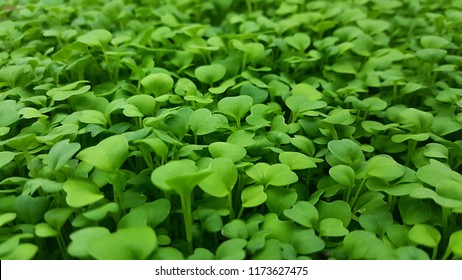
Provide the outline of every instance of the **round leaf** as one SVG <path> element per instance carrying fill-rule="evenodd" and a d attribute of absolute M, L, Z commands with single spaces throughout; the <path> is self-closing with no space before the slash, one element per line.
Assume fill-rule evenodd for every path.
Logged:
<path fill-rule="evenodd" d="M 233 117 L 236 121 L 241 120 L 246 113 L 251 109 L 253 102 L 252 97 L 245 95 L 241 95 L 239 96 L 222 98 L 218 103 L 218 107 L 219 111 L 229 116 Z"/>
<path fill-rule="evenodd" d="M 351 167 L 344 165 L 336 165 L 329 169 L 329 175 L 338 183 L 345 186 L 352 187 L 354 186 L 355 178 L 355 172 Z"/>
<path fill-rule="evenodd" d="M 169 92 L 173 88 L 174 82 L 174 81 L 170 75 L 165 73 L 155 73 L 147 76 L 141 80 L 141 84 L 150 92 L 154 93 L 155 96 L 160 96 L 165 94 Z"/>
<path fill-rule="evenodd" d="M 349 233 L 348 229 L 345 228 L 342 221 L 338 219 L 334 218 L 326 218 L 319 223 L 319 232 L 320 236 L 333 237 L 338 237 L 345 236 Z"/>
<path fill-rule="evenodd" d="M 210 85 L 217 81 L 221 80 L 225 75 L 226 73 L 226 69 L 223 65 L 219 64 L 213 64 L 211 65 L 206 65 L 200 66 L 195 69 L 194 73 L 197 79 L 202 82 Z"/>

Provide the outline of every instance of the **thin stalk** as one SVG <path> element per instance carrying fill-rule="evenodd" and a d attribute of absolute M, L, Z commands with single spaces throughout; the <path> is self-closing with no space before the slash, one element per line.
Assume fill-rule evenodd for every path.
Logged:
<path fill-rule="evenodd" d="M 438 250 L 438 246 L 437 245 L 434 249 L 433 247 L 432 257 L 431 258 L 432 260 L 436 260 Z"/>
<path fill-rule="evenodd" d="M 357 189 L 357 190 L 353 199 L 350 203 L 351 208 L 353 209 L 354 206 L 360 194 L 365 183 L 367 179 L 367 177 L 365 177 L 361 182 L 358 188 Z"/>
<path fill-rule="evenodd" d="M 235 117 L 236 123 L 236 128 L 239 130 L 241 126 L 241 120 L 239 118 Z"/>
<path fill-rule="evenodd" d="M 393 195 L 388 194 L 388 202 L 391 214 L 392 213 L 394 212 L 394 210 L 396 203 L 396 196 L 391 196 Z"/>
<path fill-rule="evenodd" d="M 193 221 L 192 216 L 192 197 L 185 197 L 181 196 L 180 198 L 183 212 L 183 216 L 184 220 L 185 228 L 186 239 L 188 244 L 188 253 L 191 254 L 193 253 L 193 244 L 192 225 Z M 189 195 L 192 196 L 192 194 Z"/>
<path fill-rule="evenodd" d="M 61 233 L 56 237 L 60 252 L 63 259 L 68 259 L 68 257 L 65 247 L 66 249 L 66 245 L 63 237 Z"/>
<path fill-rule="evenodd" d="M 443 224 L 442 233 L 442 245 L 441 243 L 442 248 L 446 248 L 449 243 L 450 230 L 450 226 L 451 222 L 450 221 L 452 214 L 452 213 L 451 209 L 446 207 L 442 207 L 442 220 Z"/>
<path fill-rule="evenodd" d="M 240 208 L 239 214 L 238 212 L 237 219 L 238 219 L 242 216 L 244 209 L 244 208 L 242 205 Z"/>
<path fill-rule="evenodd" d="M 335 140 L 338 140 L 339 138 L 337 133 L 335 129 L 335 126 L 332 124 L 328 125 L 330 126 L 332 138 Z"/>
<path fill-rule="evenodd" d="M 235 216 L 235 214 L 233 206 L 233 202 L 232 193 L 230 192 L 227 197 L 228 199 L 228 204 L 229 214 L 230 220 L 234 220 Z"/>
<path fill-rule="evenodd" d="M 412 161 L 412 156 L 414 153 L 417 145 L 417 141 L 413 139 L 410 139 L 408 142 L 408 151 L 406 157 L 406 166 L 410 167 L 411 159 Z"/>

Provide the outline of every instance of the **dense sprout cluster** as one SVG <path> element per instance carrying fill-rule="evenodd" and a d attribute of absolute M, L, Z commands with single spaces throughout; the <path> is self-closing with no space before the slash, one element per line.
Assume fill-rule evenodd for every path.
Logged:
<path fill-rule="evenodd" d="M 11 0 L 0 3 L 0 259 L 456 259 L 462 257 L 462 55 L 462 1 L 400 0 L 305 1 L 301 0 L 208 0 L 156 0 Z"/>

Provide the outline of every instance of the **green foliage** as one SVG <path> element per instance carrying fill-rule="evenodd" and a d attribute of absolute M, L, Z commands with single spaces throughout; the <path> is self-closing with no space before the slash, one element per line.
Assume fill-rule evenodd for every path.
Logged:
<path fill-rule="evenodd" d="M 326 1 L 270 0 L 222 1 L 130 1 L 20 1 L 12 1 L 0 14 L 0 259 L 160 259 L 190 260 L 253 259 L 381 259 L 460 259 L 462 255 L 462 140 L 462 93 L 460 17 L 461 1 Z"/>

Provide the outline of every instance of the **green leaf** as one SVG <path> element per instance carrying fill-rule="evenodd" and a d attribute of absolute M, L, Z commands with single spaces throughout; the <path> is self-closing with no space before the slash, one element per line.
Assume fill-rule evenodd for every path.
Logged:
<path fill-rule="evenodd" d="M 102 47 L 106 46 L 111 40 L 112 38 L 112 34 L 108 31 L 104 29 L 99 29 L 95 30 L 92 30 L 89 32 L 85 34 L 78 37 L 77 40 L 78 41 L 87 45 L 91 47 L 96 47 L 94 46 Z"/>
<path fill-rule="evenodd" d="M 259 183 L 267 187 L 268 185 L 279 186 L 286 186 L 296 182 L 298 178 L 297 174 L 291 171 L 289 166 L 285 164 L 276 164 L 270 165 L 266 163 L 260 162 L 246 170 L 247 175 Z"/>
<path fill-rule="evenodd" d="M 282 255 L 281 241 L 274 239 L 270 239 L 265 242 L 264 243 L 260 251 L 259 249 L 252 257 L 252 260 L 280 260 L 283 258 Z M 292 245 L 285 243 L 290 246 Z"/>
<path fill-rule="evenodd" d="M 157 247 L 157 236 L 153 229 L 149 227 L 139 227 L 135 228 L 127 228 L 119 229 L 115 232 L 108 235 L 105 234 L 93 239 L 88 242 L 88 251 L 92 257 L 98 260 L 145 260 Z"/>
<path fill-rule="evenodd" d="M 55 171 L 61 169 L 72 157 L 81 147 L 79 143 L 69 143 L 69 138 L 64 140 L 60 141 L 54 145 L 52 147 L 49 152 L 48 157 L 48 165 L 51 169 Z"/>
<path fill-rule="evenodd" d="M 141 94 L 137 95 L 136 95 L 129 97 L 126 101 L 127 103 L 135 106 L 139 111 L 142 115 L 147 116 L 153 115 L 155 110 L 156 102 L 155 98 L 149 95 Z"/>
<path fill-rule="evenodd" d="M 413 242 L 417 244 L 422 245 L 426 247 L 434 248 L 437 247 L 441 239 L 441 235 L 439 231 L 437 229 L 430 225 L 426 224 L 415 224 L 410 230 L 408 234 L 409 239 Z"/>
<path fill-rule="evenodd" d="M 305 169 L 316 168 L 316 160 L 307 156 L 304 154 L 297 152 L 283 152 L 279 154 L 279 160 L 280 162 L 289 166 L 291 170 L 301 170 Z"/>
<path fill-rule="evenodd" d="M 268 235 L 268 238 L 273 238 L 278 240 L 284 243 L 291 243 L 292 238 L 295 232 L 301 230 L 298 226 L 291 221 L 281 221 L 275 213 L 269 213 L 265 215 L 263 223 L 261 227 L 262 230 L 270 232 L 270 235 Z"/>
<path fill-rule="evenodd" d="M 447 51 L 446 50 L 431 48 L 427 48 L 423 49 L 420 49 L 416 51 L 416 56 L 423 61 L 431 63 L 435 63 L 441 60 L 447 55 Z"/>
<path fill-rule="evenodd" d="M 307 34 L 303 33 L 296 33 L 292 36 L 286 37 L 285 40 L 287 43 L 288 44 L 300 52 L 304 52 L 310 45 L 311 44 L 311 40 L 309 36 Z"/>
<path fill-rule="evenodd" d="M 210 85 L 220 80 L 224 77 L 226 73 L 226 69 L 223 65 L 219 64 L 213 64 L 209 65 L 205 65 L 197 67 L 194 71 L 194 73 L 197 79 L 202 82 Z"/>
<path fill-rule="evenodd" d="M 225 142 L 215 142 L 210 144 L 208 149 L 210 153 L 214 158 L 223 157 L 230 159 L 234 163 L 238 162 L 244 158 L 247 152 L 245 148 L 239 145 L 229 143 Z"/>
<path fill-rule="evenodd" d="M 338 183 L 345 186 L 352 187 L 354 186 L 355 182 L 355 172 L 351 167 L 344 165 L 338 165 L 331 167 L 329 170 L 329 175 Z"/>
<path fill-rule="evenodd" d="M 66 193 L 66 201 L 68 205 L 74 208 L 79 208 L 91 204 L 104 198 L 104 195 L 99 191 L 99 187 L 92 181 L 87 179 L 79 178 L 73 179 L 68 179 L 64 184 L 63 188 Z"/>
<path fill-rule="evenodd" d="M 245 188 L 241 193 L 242 208 L 243 207 L 248 208 L 255 207 L 262 204 L 266 201 L 267 197 L 266 193 L 264 191 L 264 187 L 261 185 L 253 185 Z"/>
<path fill-rule="evenodd" d="M 450 41 L 445 38 L 439 36 L 431 35 L 422 36 L 420 40 L 421 44 L 424 48 L 443 49 L 450 48 L 454 46 Z"/>
<path fill-rule="evenodd" d="M 331 202 L 319 201 L 316 205 L 317 210 L 319 213 L 319 220 L 323 220 L 329 218 L 334 218 L 338 219 L 342 221 L 345 228 L 347 228 L 352 218 L 352 212 L 350 206 L 346 201 L 340 200 L 336 200 Z"/>
<path fill-rule="evenodd" d="M 84 110 L 77 112 L 76 115 L 80 122 L 90 124 L 99 124 L 104 126 L 107 124 L 107 120 L 104 114 L 101 112 L 97 110 Z"/>
<path fill-rule="evenodd" d="M 403 110 L 399 113 L 397 121 L 401 124 L 402 127 L 414 133 L 420 133 L 429 131 L 432 125 L 433 120 L 433 116 L 431 113 L 422 111 L 414 108 L 408 108 Z"/>
<path fill-rule="evenodd" d="M 1 151 L 0 154 L 0 168 L 1 168 L 13 160 L 16 154 L 12 152 L 6 151 Z"/>
<path fill-rule="evenodd" d="M 104 227 L 88 227 L 72 232 L 70 236 L 71 241 L 67 249 L 70 255 L 82 259 L 86 259 L 90 257 L 90 254 L 88 250 L 89 245 L 94 239 L 98 239 L 99 237 L 104 236 L 110 235 L 110 231 Z"/>
<path fill-rule="evenodd" d="M 430 159 L 430 164 L 422 167 L 417 170 L 416 175 L 418 179 L 434 187 L 436 187 L 442 180 L 446 179 L 450 179 L 454 180 L 459 181 L 461 177 L 460 175 L 453 171 L 446 165 L 434 159 Z"/>
<path fill-rule="evenodd" d="M 235 219 L 225 225 L 222 230 L 222 235 L 230 239 L 247 239 L 248 235 L 248 231 L 246 225 L 244 221 L 239 219 Z"/>
<path fill-rule="evenodd" d="M 440 181 L 436 187 L 436 192 L 439 196 L 455 200 L 462 201 L 462 180 L 459 181 L 444 179 Z"/>
<path fill-rule="evenodd" d="M 275 213 L 279 215 L 283 213 L 283 211 L 292 207 L 296 201 L 298 196 L 296 190 L 269 186 L 265 191 L 267 198 L 265 202 L 266 206 L 268 207 L 269 211 Z"/>
<path fill-rule="evenodd" d="M 36 197 L 32 197 L 27 195 L 21 195 L 15 198 L 14 205 L 14 209 L 16 213 L 18 218 L 26 223 L 35 224 L 42 220 L 44 214 L 47 210 L 50 204 L 50 200 L 45 196 Z"/>
<path fill-rule="evenodd" d="M 291 237 L 291 243 L 297 251 L 300 254 L 304 255 L 308 255 L 323 250 L 325 246 L 325 242 L 319 237 L 315 233 L 313 229 L 305 230 L 294 232 Z"/>
<path fill-rule="evenodd" d="M 309 100 L 306 95 L 296 94 L 298 95 L 293 95 L 286 98 L 285 102 L 287 106 L 292 112 L 294 116 L 298 116 L 302 114 L 307 113 L 311 111 L 323 108 L 327 106 L 327 103 L 323 101 L 317 100 L 311 101 L 313 100 Z"/>
<path fill-rule="evenodd" d="M 78 88 L 81 83 L 85 83 L 88 81 L 79 81 L 74 83 L 70 84 L 57 88 L 53 88 L 49 90 L 48 90 L 46 94 L 51 97 L 54 101 L 63 101 L 73 96 L 81 95 L 89 91 L 91 87 L 92 86 L 86 85 L 82 86 Z"/>
<path fill-rule="evenodd" d="M 154 228 L 161 223 L 167 218 L 170 213 L 171 205 L 169 200 L 162 198 L 156 200 L 152 202 L 144 203 L 131 209 L 130 212 L 121 218 L 118 224 L 118 228 L 131 227 L 136 227 L 149 226 Z"/>
<path fill-rule="evenodd" d="M 55 237 L 59 235 L 59 233 L 47 223 L 40 223 L 36 225 L 35 226 L 35 234 L 39 237 L 44 238 L 51 237 Z"/>
<path fill-rule="evenodd" d="M 456 256 L 461 256 L 462 254 L 462 230 L 458 230 L 460 231 L 453 232 L 450 237 L 449 239 L 449 243 L 447 249 L 447 253 L 451 252 Z"/>
<path fill-rule="evenodd" d="M 244 260 L 246 256 L 246 253 L 244 249 L 247 243 L 247 241 L 243 239 L 231 239 L 225 241 L 218 246 L 216 253 L 216 258 L 219 260 Z"/>
<path fill-rule="evenodd" d="M 146 88 L 149 93 L 153 93 L 157 97 L 165 94 L 171 91 L 173 87 L 174 83 L 174 81 L 170 75 L 165 73 L 155 73 L 147 76 L 141 80 L 141 84 Z"/>
<path fill-rule="evenodd" d="M 239 96 L 222 98 L 218 103 L 218 107 L 219 111 L 229 116 L 234 118 L 236 121 L 240 121 L 244 116 L 252 107 L 253 101 L 252 97 L 245 95 L 241 95 Z"/>
<path fill-rule="evenodd" d="M 209 109 L 201 108 L 202 109 L 195 110 L 190 116 L 189 120 L 191 129 L 195 135 L 204 135 L 209 134 L 217 130 L 219 125 L 220 121 L 217 117 L 213 116 Z"/>
<path fill-rule="evenodd" d="M 0 102 L 0 127 L 5 127 L 9 126 L 19 120 L 20 116 L 17 110 L 15 109 L 16 103 L 14 100 L 4 100 Z"/>
<path fill-rule="evenodd" d="M 364 229 L 377 234 L 380 236 L 384 235 L 388 227 L 393 224 L 393 217 L 390 212 L 382 208 L 372 211 L 368 211 L 362 214 L 359 218 L 359 223 Z"/>
<path fill-rule="evenodd" d="M 322 236 L 331 237 L 338 237 L 345 236 L 349 233 L 348 229 L 345 228 L 343 223 L 341 220 L 334 218 L 327 218 L 322 220 L 321 220 L 319 224 L 319 234 L 322 238 Z"/>
<path fill-rule="evenodd" d="M 427 253 L 423 250 L 414 246 L 404 246 L 396 249 L 395 252 L 398 257 L 398 259 L 403 260 L 430 260 L 430 259 Z"/>
<path fill-rule="evenodd" d="M 211 174 L 199 183 L 199 187 L 205 192 L 213 196 L 218 197 L 225 197 L 231 192 L 234 187 L 236 183 L 238 178 L 238 174 L 237 169 L 233 162 L 227 158 L 220 157 L 212 159 L 209 166 L 207 170 L 211 171 Z"/>
<path fill-rule="evenodd" d="M 2 256 L 2 260 L 30 260 L 34 258 L 39 249 L 39 247 L 34 244 L 26 243 L 20 243 L 12 252 L 5 256 Z"/>
<path fill-rule="evenodd" d="M 2 226 L 16 219 L 17 215 L 16 213 L 4 213 L 0 215 L 0 227 L 4 227 Z"/>
<path fill-rule="evenodd" d="M 431 215 L 432 209 L 430 205 L 421 200 L 408 197 L 402 197 L 399 201 L 399 210 L 404 224 L 412 225 L 417 224 L 425 223 L 431 219 Z"/>
<path fill-rule="evenodd" d="M 196 248 L 194 251 L 194 253 L 188 257 L 188 260 L 215 260 L 215 255 L 211 252 L 208 250 L 204 248 Z"/>
<path fill-rule="evenodd" d="M 45 220 L 50 226 L 59 231 L 64 225 L 74 210 L 71 208 L 54 208 L 47 211 L 44 216 Z"/>
<path fill-rule="evenodd" d="M 288 218 L 297 223 L 308 228 L 313 228 L 317 223 L 319 216 L 318 210 L 310 203 L 305 201 L 299 201 L 295 203 L 291 209 L 284 210 L 284 215 Z"/>
<path fill-rule="evenodd" d="M 93 221 L 101 221 L 110 213 L 114 214 L 119 212 L 119 206 L 118 204 L 114 202 L 109 202 L 111 203 L 104 204 L 104 205 L 94 209 L 87 211 L 82 214 L 86 219 Z"/>
<path fill-rule="evenodd" d="M 351 140 L 347 139 L 340 140 L 333 140 L 329 141 L 328 146 L 330 152 L 337 158 L 341 161 L 347 164 L 350 164 L 364 161 L 365 158 L 359 145 Z"/>
<path fill-rule="evenodd" d="M 76 157 L 81 160 L 86 162 L 102 170 L 110 172 L 116 172 L 121 166 L 128 157 L 128 148 L 129 148 L 127 139 L 123 136 L 119 135 L 114 135 L 102 140 L 98 145 L 87 148 L 78 153 Z"/>
<path fill-rule="evenodd" d="M 168 192 L 172 190 L 179 194 L 182 200 L 189 200 L 191 193 L 195 186 L 196 186 L 212 172 L 208 170 L 200 170 L 192 160 L 186 159 L 182 160 L 171 161 L 166 164 L 159 167 L 154 170 L 151 175 L 151 181 L 164 192 Z"/>
<path fill-rule="evenodd" d="M 391 181 L 396 179 L 404 175 L 404 168 L 394 160 L 391 156 L 387 155 L 378 155 L 371 158 L 367 163 L 366 168 L 367 172 L 367 176 L 375 177 L 383 179 L 386 181 Z"/>
<path fill-rule="evenodd" d="M 184 78 L 179 78 L 175 86 L 174 92 L 178 95 L 183 96 L 192 95 L 196 95 L 197 89 L 196 85 L 190 79 Z"/>

